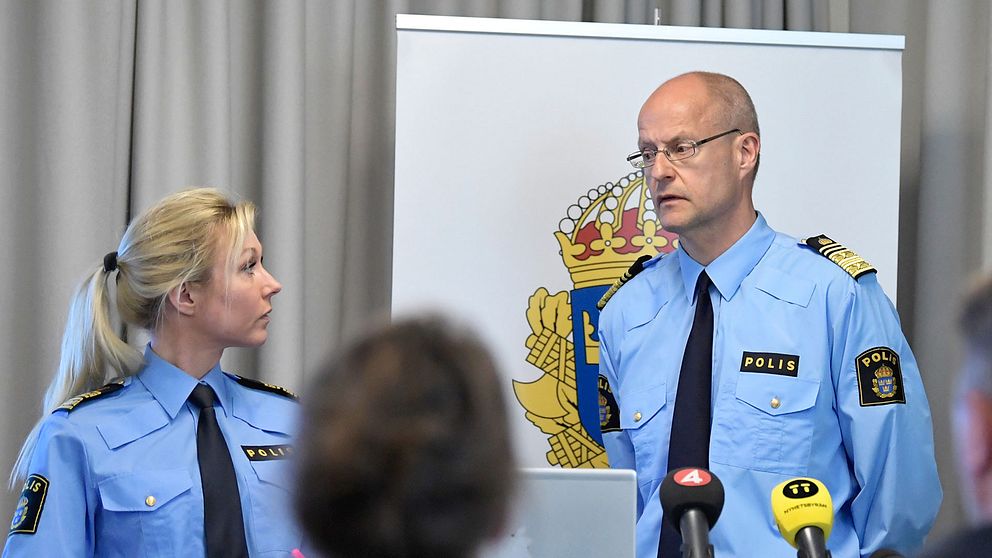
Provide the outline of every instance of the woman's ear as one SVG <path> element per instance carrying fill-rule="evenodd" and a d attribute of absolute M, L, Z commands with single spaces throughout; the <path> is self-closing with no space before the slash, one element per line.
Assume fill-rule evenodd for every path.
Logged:
<path fill-rule="evenodd" d="M 195 314 L 196 308 L 195 298 L 190 282 L 184 282 L 172 289 L 168 292 L 167 299 L 180 315 L 191 316 Z"/>

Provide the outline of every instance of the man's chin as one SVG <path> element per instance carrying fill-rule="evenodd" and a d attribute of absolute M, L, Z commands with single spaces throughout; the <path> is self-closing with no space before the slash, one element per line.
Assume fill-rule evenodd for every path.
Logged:
<path fill-rule="evenodd" d="M 660 216 L 658 222 L 665 231 L 679 235 L 683 234 L 687 222 L 683 219 L 680 219 L 676 216 Z"/>

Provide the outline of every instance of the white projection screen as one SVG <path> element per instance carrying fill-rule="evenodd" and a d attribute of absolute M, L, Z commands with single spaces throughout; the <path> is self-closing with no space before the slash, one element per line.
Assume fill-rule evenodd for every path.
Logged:
<path fill-rule="evenodd" d="M 672 250 L 672 236 L 653 230 L 652 214 L 643 197 L 643 180 L 624 160 L 636 147 L 636 117 L 643 100 L 664 80 L 690 70 L 723 72 L 738 79 L 752 94 L 761 124 L 762 157 L 755 187 L 756 205 L 774 228 L 801 239 L 823 233 L 858 252 L 879 270 L 878 279 L 894 301 L 896 293 L 902 51 L 905 38 L 892 36 L 694 28 L 401 15 L 397 17 L 398 48 L 392 309 L 395 318 L 425 311 L 443 312 L 480 334 L 492 348 L 502 371 L 517 458 L 522 467 L 602 467 L 608 465 L 599 444 L 595 300 L 640 253 Z"/>

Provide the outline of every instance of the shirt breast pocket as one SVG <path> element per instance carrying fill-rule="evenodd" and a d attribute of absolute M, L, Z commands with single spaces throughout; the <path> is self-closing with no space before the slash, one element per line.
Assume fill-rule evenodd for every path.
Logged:
<path fill-rule="evenodd" d="M 251 493 L 252 521 L 255 540 L 255 547 L 264 553 L 272 552 L 282 556 L 301 546 L 302 537 L 295 524 L 290 495 L 293 489 L 292 461 L 284 459 L 279 460 L 257 461 L 250 462 L 258 481 Z"/>
<path fill-rule="evenodd" d="M 97 553 L 106 556 L 176 556 L 187 555 L 191 549 L 184 546 L 189 539 L 192 517 L 202 517 L 202 510 L 194 506 L 194 498 L 191 492 L 192 480 L 187 469 L 169 469 L 171 470 L 142 471 L 118 475 L 99 482 L 98 486 L 103 512 L 108 516 L 101 523 L 107 527 L 106 531 L 101 530 L 97 537 Z"/>
<path fill-rule="evenodd" d="M 711 452 L 712 461 L 745 468 L 795 476 L 807 474 L 815 424 L 815 406 L 820 385 L 819 381 L 761 373 L 740 373 L 734 398 L 727 412 L 720 417 L 718 431 L 723 440 L 715 439 Z"/>
<path fill-rule="evenodd" d="M 669 438 L 671 426 L 670 413 L 665 410 L 667 403 L 667 385 L 663 383 L 646 388 L 622 389 L 619 403 L 620 421 L 621 429 L 627 432 L 634 449 L 639 481 L 651 480 L 643 476 L 658 469 L 654 466 L 659 457 L 662 441 Z M 660 470 L 661 475 L 666 474 L 663 466 Z"/>

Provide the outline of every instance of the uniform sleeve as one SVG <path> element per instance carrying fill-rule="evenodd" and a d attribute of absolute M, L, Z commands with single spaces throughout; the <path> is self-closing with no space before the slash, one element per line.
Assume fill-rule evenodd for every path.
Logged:
<path fill-rule="evenodd" d="M 603 429 L 603 439 L 609 462 L 610 468 L 636 470 L 635 456 L 632 444 L 628 434 L 617 425 L 615 429 Z M 609 335 L 600 328 L 600 360 L 599 371 L 601 380 L 605 379 L 610 393 L 605 395 L 605 404 L 608 408 L 606 412 L 611 412 L 616 415 L 616 421 L 619 422 L 620 402 L 616 397 L 619 393 L 619 385 L 615 371 L 616 363 L 610 348 Z M 638 491 L 638 515 L 642 507 L 640 491 Z"/>
<path fill-rule="evenodd" d="M 896 311 L 872 274 L 863 278 L 847 292 L 835 318 L 835 337 L 832 357 L 839 419 L 846 451 L 859 488 L 851 505 L 854 526 L 861 542 L 861 555 L 866 556 L 881 548 L 893 548 L 909 556 L 918 551 L 935 518 L 941 502 L 942 494 L 936 467 L 930 410 L 916 360 L 901 330 Z"/>
<path fill-rule="evenodd" d="M 57 413 L 47 418 L 40 431 L 38 442 L 30 463 L 29 474 L 18 500 L 3 553 L 3 558 L 26 556 L 88 557 L 94 555 L 93 524 L 93 496 L 84 445 L 64 413 Z"/>

